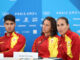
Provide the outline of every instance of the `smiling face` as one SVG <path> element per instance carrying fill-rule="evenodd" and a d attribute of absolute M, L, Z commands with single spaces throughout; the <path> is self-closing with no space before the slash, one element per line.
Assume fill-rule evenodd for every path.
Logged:
<path fill-rule="evenodd" d="M 42 28 L 42 32 L 45 34 L 46 33 L 50 33 L 51 31 L 51 22 L 50 21 L 46 19 L 43 24 Z"/>
<path fill-rule="evenodd" d="M 57 24 L 57 29 L 60 34 L 63 35 L 66 33 L 69 28 L 69 23 L 68 25 L 64 19 L 58 19 Z"/>
<path fill-rule="evenodd" d="M 15 23 L 15 22 L 8 20 L 6 21 L 5 21 L 4 25 L 7 32 L 7 33 L 11 33 L 14 32 L 16 24 Z"/>

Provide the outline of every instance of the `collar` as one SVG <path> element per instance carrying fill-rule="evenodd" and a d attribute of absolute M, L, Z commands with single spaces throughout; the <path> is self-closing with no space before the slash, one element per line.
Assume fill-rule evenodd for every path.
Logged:
<path fill-rule="evenodd" d="M 70 35 L 71 31 L 70 29 L 64 34 L 69 35 Z"/>
<path fill-rule="evenodd" d="M 17 32 L 13 32 L 11 33 L 5 33 L 5 37 L 12 37 L 14 33 L 15 33 Z"/>
<path fill-rule="evenodd" d="M 61 39 L 62 41 L 65 40 L 65 35 L 69 36 L 71 34 L 71 30 L 70 29 L 68 30 L 67 31 L 63 37 L 61 34 Z"/>
<path fill-rule="evenodd" d="M 70 35 L 71 31 L 70 29 L 66 31 L 68 32 L 65 33 L 65 35 Z M 63 36 L 61 35 L 61 37 L 65 37 Z"/>
<path fill-rule="evenodd" d="M 42 37 L 44 38 L 48 38 L 50 36 L 45 36 L 43 33 Z"/>

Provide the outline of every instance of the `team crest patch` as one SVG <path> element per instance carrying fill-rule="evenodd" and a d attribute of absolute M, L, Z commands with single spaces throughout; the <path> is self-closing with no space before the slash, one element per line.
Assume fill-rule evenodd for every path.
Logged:
<path fill-rule="evenodd" d="M 17 39 L 15 38 L 12 40 L 15 41 Z"/>
<path fill-rule="evenodd" d="M 52 37 L 51 42 L 52 44 L 54 40 L 54 39 Z"/>

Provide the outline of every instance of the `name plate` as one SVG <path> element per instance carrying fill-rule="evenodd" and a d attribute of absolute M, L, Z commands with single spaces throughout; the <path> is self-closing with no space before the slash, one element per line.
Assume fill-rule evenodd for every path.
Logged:
<path fill-rule="evenodd" d="M 4 56 L 1 52 L 0 54 L 0 59 L 3 59 L 4 57 Z"/>
<path fill-rule="evenodd" d="M 38 53 L 32 52 L 14 52 L 13 58 L 38 58 Z"/>

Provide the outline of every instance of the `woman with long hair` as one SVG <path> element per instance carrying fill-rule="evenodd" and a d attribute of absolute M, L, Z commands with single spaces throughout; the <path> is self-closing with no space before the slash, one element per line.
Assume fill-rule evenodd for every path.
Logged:
<path fill-rule="evenodd" d="M 42 31 L 41 36 L 40 36 L 35 40 L 33 45 L 32 48 L 32 52 L 38 52 L 39 56 L 40 57 L 44 58 L 55 57 L 60 57 L 59 52 L 59 48 L 58 50 L 59 44 L 59 36 L 57 35 L 57 31 L 56 20 L 54 18 L 50 17 L 46 17 L 43 22 L 42 29 Z"/>
<path fill-rule="evenodd" d="M 63 50 L 61 51 L 62 53 L 61 53 L 63 55 L 63 60 L 79 60 L 79 45 L 80 45 L 80 38 L 79 38 L 79 35 L 77 33 L 73 32 L 70 30 L 70 27 L 69 27 L 69 22 L 68 22 L 68 19 L 64 17 L 61 17 L 57 19 L 57 29 L 59 33 L 61 34 L 60 42 L 61 41 L 61 49 Z M 63 52 L 62 51 L 63 51 Z"/>

